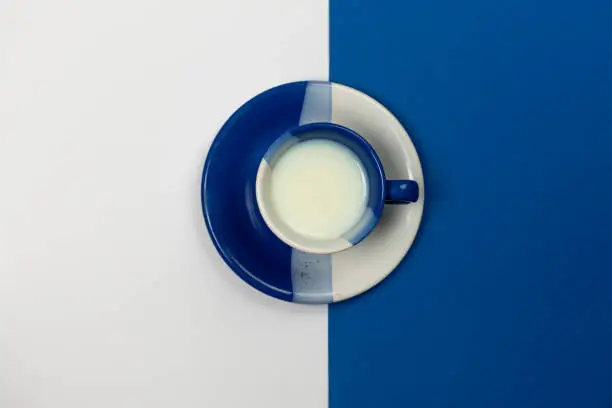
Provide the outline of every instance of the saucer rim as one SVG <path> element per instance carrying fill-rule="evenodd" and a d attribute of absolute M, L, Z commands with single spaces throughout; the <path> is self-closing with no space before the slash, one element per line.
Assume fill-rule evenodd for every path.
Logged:
<path fill-rule="evenodd" d="M 217 132 L 206 154 L 202 170 L 202 174 L 200 190 L 200 198 L 203 216 L 207 230 L 215 248 L 218 253 L 224 261 L 236 275 L 253 289 L 259 291 L 272 297 L 290 303 L 296 303 L 293 299 L 293 294 L 278 288 L 274 288 L 259 279 L 244 269 L 235 259 L 231 257 L 224 251 L 214 230 L 210 218 L 210 214 L 206 198 L 206 181 L 208 177 L 210 165 L 217 147 L 222 141 L 218 137 L 227 128 L 231 125 L 232 119 L 236 117 L 245 109 L 250 105 L 256 103 L 259 98 L 280 88 L 287 86 L 294 86 L 304 84 L 308 84 L 309 81 L 293 81 L 286 83 L 280 84 L 257 93 L 242 104 L 227 118 Z"/>

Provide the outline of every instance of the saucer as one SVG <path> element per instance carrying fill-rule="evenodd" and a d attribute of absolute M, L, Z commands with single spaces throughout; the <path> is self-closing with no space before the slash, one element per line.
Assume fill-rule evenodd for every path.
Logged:
<path fill-rule="evenodd" d="M 376 285 L 392 272 L 406 254 L 413 242 L 422 216 L 424 196 L 422 170 L 416 150 L 406 131 L 395 117 L 382 105 L 364 93 L 343 85 L 327 82 L 307 81 L 284 84 L 268 90 L 249 100 L 231 116 L 218 133 L 209 151 L 204 165 L 201 195 L 205 222 L 214 245 L 226 263 L 240 278 L 259 291 L 283 300 L 302 303 L 329 303 L 341 301 L 360 294 Z M 289 128 L 316 122 L 329 122 L 352 129 L 369 142 L 379 156 L 388 179 L 414 179 L 419 185 L 420 196 L 417 202 L 403 205 L 385 205 L 381 218 L 372 232 L 358 245 L 334 254 L 315 254 L 302 252 L 292 248 L 277 238 L 267 226 L 258 208 L 255 192 L 255 180 L 260 161 L 274 140 Z"/>

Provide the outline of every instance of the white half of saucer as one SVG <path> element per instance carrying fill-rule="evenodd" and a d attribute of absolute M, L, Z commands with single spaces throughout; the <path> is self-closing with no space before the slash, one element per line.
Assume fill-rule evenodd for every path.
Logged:
<path fill-rule="evenodd" d="M 331 255 L 331 289 L 333 302 L 341 301 L 362 293 L 376 285 L 392 272 L 404 257 L 414 241 L 422 218 L 424 199 L 424 185 L 422 168 L 415 148 L 407 132 L 391 112 L 374 99 L 359 91 L 340 84 L 324 82 L 311 82 L 308 86 L 299 124 L 328 121 L 354 130 L 368 141 L 379 155 L 388 179 L 413 179 L 419 184 L 420 194 L 417 202 L 403 205 L 385 205 L 382 216 L 374 230 L 359 244 L 348 249 Z M 297 298 L 302 291 L 297 280 L 294 288 Z M 308 301 L 308 294 L 304 293 L 304 301 Z"/>

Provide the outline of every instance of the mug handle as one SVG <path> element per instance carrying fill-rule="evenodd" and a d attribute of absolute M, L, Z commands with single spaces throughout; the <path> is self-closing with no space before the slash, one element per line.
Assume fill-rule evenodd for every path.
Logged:
<path fill-rule="evenodd" d="M 386 187 L 385 204 L 405 204 L 415 202 L 419 199 L 419 187 L 417 182 L 413 180 L 386 180 Z"/>

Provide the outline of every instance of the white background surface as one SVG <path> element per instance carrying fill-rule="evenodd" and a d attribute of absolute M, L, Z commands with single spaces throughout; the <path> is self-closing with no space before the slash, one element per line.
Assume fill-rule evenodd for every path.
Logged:
<path fill-rule="evenodd" d="M 327 407 L 327 308 L 292 305 L 264 297 L 241 282 L 220 260 L 206 234 L 199 202 L 199 185 L 204 157 L 212 138 L 225 119 L 241 104 L 259 91 L 277 84 L 300 79 L 328 79 L 328 5 L 326 0 L 151 1 L 147 0 L 78 1 L 0 0 L 0 408 L 176 407 Z"/>

